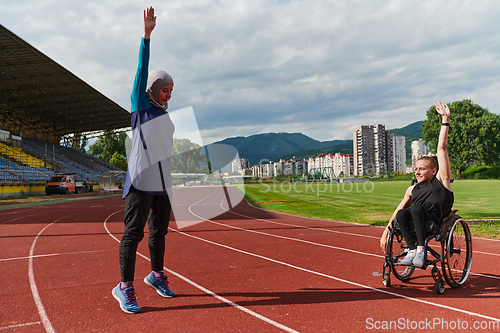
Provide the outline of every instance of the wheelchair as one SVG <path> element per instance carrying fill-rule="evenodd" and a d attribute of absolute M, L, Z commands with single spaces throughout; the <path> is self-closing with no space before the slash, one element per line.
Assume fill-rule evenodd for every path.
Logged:
<path fill-rule="evenodd" d="M 424 266 L 420 269 L 424 270 L 432 266 L 431 273 L 434 280 L 434 285 L 433 290 L 438 294 L 443 294 L 445 290 L 444 280 L 451 288 L 459 288 L 467 279 L 471 270 L 472 258 L 472 242 L 470 230 L 468 224 L 460 216 L 456 215 L 457 210 L 453 210 L 443 221 L 441 226 L 426 220 L 426 233 L 424 259 Z M 397 220 L 395 218 L 389 228 L 389 232 L 386 247 L 386 253 L 385 262 L 383 268 L 383 283 L 386 287 L 390 287 L 391 283 L 391 278 L 390 273 L 392 272 L 397 279 L 404 282 L 410 279 L 416 267 L 413 265 L 406 266 L 398 263 L 407 255 L 408 247 L 397 224 Z M 442 275 L 438 267 L 438 263 L 440 263 Z"/>

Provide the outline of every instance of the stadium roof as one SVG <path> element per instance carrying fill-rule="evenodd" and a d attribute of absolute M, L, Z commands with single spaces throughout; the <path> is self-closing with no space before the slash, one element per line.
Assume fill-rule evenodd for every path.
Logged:
<path fill-rule="evenodd" d="M 1 25 L 0 26 L 0 129 L 9 131 L 15 135 L 57 143 L 66 135 L 78 132 L 89 132 L 130 127 L 130 113 L 42 53 Z"/>

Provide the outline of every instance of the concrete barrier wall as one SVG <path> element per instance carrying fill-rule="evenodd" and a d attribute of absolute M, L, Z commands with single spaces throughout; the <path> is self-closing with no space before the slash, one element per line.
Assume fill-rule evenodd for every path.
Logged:
<path fill-rule="evenodd" d="M 29 195 L 45 195 L 45 186 L 43 185 L 32 186 L 26 185 L 4 185 L 0 186 L 0 197 L 20 196 Z"/>

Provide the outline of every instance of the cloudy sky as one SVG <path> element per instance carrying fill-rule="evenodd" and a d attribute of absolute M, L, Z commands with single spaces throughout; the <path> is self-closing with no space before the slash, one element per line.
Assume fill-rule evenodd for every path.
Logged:
<path fill-rule="evenodd" d="M 496 113 L 500 113 L 500 1 L 416 0 L 412 1 L 346 0 L 168 0 L 146 2 L 134 0 L 18 0 L 0 2 L 0 23 L 126 109 L 130 110 L 129 97 L 137 63 L 138 48 L 142 32 L 142 10 L 147 4 L 155 7 L 157 26 L 152 36 L 150 69 L 165 69 L 175 79 L 175 89 L 170 105 L 171 110 L 192 106 L 205 144 L 229 137 L 271 132 L 301 132 L 317 140 L 351 139 L 353 130 L 362 125 L 382 123 L 388 128 L 399 128 L 416 121 L 425 119 L 425 111 L 438 99 L 445 102 L 468 99 Z"/>

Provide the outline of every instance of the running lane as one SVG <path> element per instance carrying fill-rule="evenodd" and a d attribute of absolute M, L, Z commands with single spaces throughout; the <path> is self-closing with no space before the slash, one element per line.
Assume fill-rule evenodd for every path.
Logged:
<path fill-rule="evenodd" d="M 176 189 L 173 194 L 176 217 L 167 236 L 166 265 L 171 286 L 178 296 L 172 299 L 163 299 L 141 281 L 150 271 L 146 238 L 139 246 L 136 270 L 136 288 L 143 313 L 136 315 L 124 314 L 111 294 L 111 290 L 119 281 L 118 244 L 123 228 L 123 199 L 114 197 L 45 206 L 32 210 L 0 210 L 2 282 L 4 286 L 0 308 L 0 329 L 6 331 L 57 332 L 120 331 L 127 332 L 158 330 L 181 332 L 232 332 L 236 331 L 363 332 L 392 321 L 409 327 L 434 320 L 431 332 L 439 329 L 437 319 L 452 325 L 467 323 L 470 332 L 474 323 L 484 324 L 497 318 L 496 304 L 499 296 L 498 241 L 474 239 L 473 274 L 462 288 L 454 289 L 447 287 L 444 295 L 437 296 L 432 290 L 433 281 L 429 271 L 418 270 L 408 284 L 393 279 L 393 288 L 383 288 L 380 274 L 384 258 L 377 245 L 382 229 L 362 225 L 304 218 L 270 212 L 252 207 L 243 201 L 236 205 L 236 188 L 229 187 L 230 197 L 223 191 L 206 188 Z"/>

